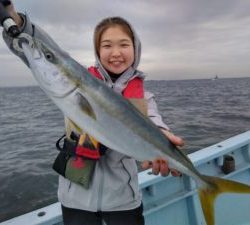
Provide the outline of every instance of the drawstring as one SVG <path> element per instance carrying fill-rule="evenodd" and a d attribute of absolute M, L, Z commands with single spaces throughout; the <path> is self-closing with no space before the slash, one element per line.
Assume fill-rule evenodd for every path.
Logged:
<path fill-rule="evenodd" d="M 67 134 L 63 134 L 57 141 L 56 143 L 56 147 L 59 151 L 63 151 L 64 149 L 60 146 L 60 142 L 66 135 Z"/>

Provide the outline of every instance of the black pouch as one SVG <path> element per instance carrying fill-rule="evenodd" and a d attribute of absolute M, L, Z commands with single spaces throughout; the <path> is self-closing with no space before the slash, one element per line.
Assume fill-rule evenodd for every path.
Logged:
<path fill-rule="evenodd" d="M 65 152 L 60 152 L 56 158 L 53 164 L 52 168 L 59 174 L 65 177 L 65 172 L 67 163 L 70 157 L 70 156 L 64 153 Z"/>
<path fill-rule="evenodd" d="M 72 140 L 67 139 L 64 134 L 56 143 L 56 146 L 59 151 L 59 153 L 55 160 L 53 165 L 52 168 L 59 174 L 73 182 L 78 184 L 82 186 L 86 189 L 88 189 L 93 175 L 96 163 L 96 159 L 87 158 L 86 156 L 79 156 L 76 149 L 79 141 L 79 137 L 74 135 L 73 131 L 70 137 L 71 139 Z M 86 145 L 90 148 L 89 144 L 90 138 L 89 140 L 88 138 L 84 140 Z M 63 140 L 63 147 L 60 146 L 60 141 Z M 102 154 L 104 151 L 102 147 L 102 149 Z"/>
<path fill-rule="evenodd" d="M 65 177 L 65 173 L 68 160 L 70 159 L 70 157 L 74 155 L 74 151 L 77 142 L 73 141 L 68 141 L 70 140 L 65 139 L 65 134 L 56 142 L 56 146 L 59 151 L 59 153 L 56 158 L 53 164 L 52 168 L 59 174 Z M 64 139 L 64 143 L 62 148 L 60 145 L 60 141 L 63 139 Z M 67 150 L 67 151 L 65 150 L 66 148 Z"/>

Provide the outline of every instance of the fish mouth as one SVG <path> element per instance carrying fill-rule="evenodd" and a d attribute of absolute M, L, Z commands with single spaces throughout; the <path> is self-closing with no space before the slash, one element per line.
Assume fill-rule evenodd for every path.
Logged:
<path fill-rule="evenodd" d="M 36 42 L 33 42 L 32 47 L 26 43 L 24 41 L 22 44 L 22 48 L 25 56 L 30 66 L 33 59 L 34 60 L 41 59 L 42 57 L 42 52 L 38 50 L 40 48 L 36 48 L 37 44 Z"/>
<path fill-rule="evenodd" d="M 42 76 L 38 76 L 34 75 L 36 79 L 40 85 L 41 88 L 50 95 L 57 98 L 63 98 L 67 96 L 73 92 L 78 88 L 77 85 L 70 83 L 67 79 L 63 79 L 63 84 L 64 82 L 65 86 L 60 86 L 60 88 L 53 86 L 55 81 L 49 79 Z M 28 61 L 29 67 L 32 71 L 32 69 L 36 69 L 36 60 L 39 60 L 43 58 L 43 53 L 41 49 L 42 48 L 42 44 L 34 40 L 33 44 L 31 46 L 26 43 L 22 43 L 22 48 L 27 61 Z M 55 73 L 50 73 L 53 74 L 49 77 L 53 77 L 53 75 L 57 75 L 56 71 Z"/>

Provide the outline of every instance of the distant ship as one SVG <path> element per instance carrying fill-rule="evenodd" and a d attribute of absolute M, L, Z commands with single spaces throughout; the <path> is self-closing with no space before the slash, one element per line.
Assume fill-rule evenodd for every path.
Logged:
<path fill-rule="evenodd" d="M 215 80 L 219 79 L 218 75 L 215 75 L 214 79 L 213 77 L 212 80 Z"/>

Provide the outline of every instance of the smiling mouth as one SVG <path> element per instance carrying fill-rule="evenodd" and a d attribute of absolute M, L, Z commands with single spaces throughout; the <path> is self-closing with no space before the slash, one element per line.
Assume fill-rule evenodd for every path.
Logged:
<path fill-rule="evenodd" d="M 108 63 L 111 63 L 109 64 L 115 66 L 119 66 L 123 64 L 125 62 L 121 61 L 113 61 Z"/>

